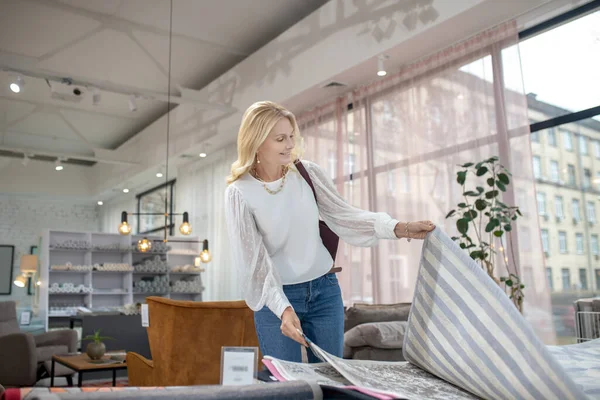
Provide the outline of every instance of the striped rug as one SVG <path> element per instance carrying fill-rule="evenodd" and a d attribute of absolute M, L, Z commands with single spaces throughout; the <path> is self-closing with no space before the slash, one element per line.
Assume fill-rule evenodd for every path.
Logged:
<path fill-rule="evenodd" d="M 419 274 L 402 350 L 406 359 L 437 376 L 485 399 L 554 399 L 559 400 L 588 398 L 551 354 L 506 295 L 478 264 L 463 250 L 438 228 L 430 234 L 424 242 Z"/>

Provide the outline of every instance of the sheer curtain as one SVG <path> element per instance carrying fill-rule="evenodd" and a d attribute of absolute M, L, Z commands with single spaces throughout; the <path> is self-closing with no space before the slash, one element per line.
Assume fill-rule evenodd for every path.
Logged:
<path fill-rule="evenodd" d="M 502 199 L 506 204 L 519 206 L 524 213 L 513 236 L 513 248 L 504 243 L 507 257 L 518 266 L 525 285 L 525 314 L 545 342 L 552 343 L 554 336 L 535 200 L 526 98 L 522 89 L 508 88 L 504 83 L 506 75 L 518 82 L 521 74 L 517 43 L 518 35 L 515 23 L 508 22 L 404 67 L 396 73 L 353 91 L 331 103 L 302 114 L 298 118 L 306 141 L 306 158 L 313 160 L 328 170 L 342 195 L 355 206 L 376 211 L 383 211 L 402 221 L 430 219 L 450 235 L 457 235 L 456 219 L 445 219 L 446 214 L 463 199 L 462 191 L 455 178 L 460 165 L 496 156 L 513 174 L 512 182 Z M 421 247 L 420 242 L 383 241 L 374 249 L 359 249 L 341 245 L 337 262 L 345 269 L 339 276 L 346 304 L 357 302 L 391 303 L 412 301 Z M 506 271 L 498 270 L 500 276 L 507 275 Z M 497 248 L 503 247 L 498 240 Z"/>
<path fill-rule="evenodd" d="M 211 154 L 206 159 L 186 165 L 178 170 L 176 189 L 176 212 L 188 211 L 193 230 L 192 235 L 209 241 L 209 248 L 212 255 L 212 261 L 204 266 L 206 271 L 202 276 L 204 288 L 203 301 L 212 301 L 241 299 L 240 283 L 236 273 L 236 269 L 231 260 L 230 249 L 224 214 L 224 195 L 226 187 L 225 177 L 230 173 L 231 164 L 237 159 L 236 144 Z"/>

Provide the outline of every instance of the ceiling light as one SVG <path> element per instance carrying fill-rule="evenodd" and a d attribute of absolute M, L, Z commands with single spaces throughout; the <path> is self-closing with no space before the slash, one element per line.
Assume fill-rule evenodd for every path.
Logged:
<path fill-rule="evenodd" d="M 199 154 L 199 157 L 204 158 L 208 155 L 206 154 L 208 153 L 202 152 Z"/>
<path fill-rule="evenodd" d="M 103 201 L 99 201 L 96 203 L 100 206 L 104 205 L 103 204 Z"/>
<path fill-rule="evenodd" d="M 384 63 L 389 57 L 390 56 L 384 55 L 380 55 L 378 58 L 378 68 L 377 75 L 381 77 L 386 76 L 387 74 Z"/>
<path fill-rule="evenodd" d="M 157 172 L 156 175 L 157 178 L 162 178 L 163 176 L 164 175 L 160 172 Z"/>
<path fill-rule="evenodd" d="M 64 168 L 62 164 L 60 159 L 56 159 L 55 164 L 55 170 L 58 171 L 62 171 Z"/>
<path fill-rule="evenodd" d="M 212 260 L 212 256 L 209 251 L 208 246 L 208 240 L 205 239 L 203 242 L 203 250 L 200 255 L 200 261 L 203 263 L 207 263 L 211 261 Z"/>
<path fill-rule="evenodd" d="M 137 106 L 136 102 L 135 97 L 134 95 L 131 95 L 128 102 L 129 104 L 129 108 L 131 112 L 135 112 L 137 110 Z"/>
<path fill-rule="evenodd" d="M 190 224 L 189 223 L 189 215 L 187 212 L 183 212 L 183 222 L 179 229 L 181 234 L 186 235 L 190 235 L 192 232 L 192 228 Z"/>
<path fill-rule="evenodd" d="M 129 193 L 129 189 L 128 188 L 124 188 L 123 191 L 125 193 Z"/>
<path fill-rule="evenodd" d="M 123 211 L 121 215 L 121 223 L 119 226 L 118 230 L 121 235 L 129 235 L 131 231 L 131 225 L 128 224 L 128 219 L 127 212 Z"/>
<path fill-rule="evenodd" d="M 152 246 L 152 242 L 145 237 L 144 238 L 138 241 L 137 247 L 138 251 L 143 252 L 147 252 L 151 250 Z"/>
<path fill-rule="evenodd" d="M 18 76 L 15 81 L 10 83 L 10 87 L 11 91 L 15 93 L 19 93 L 23 91 L 25 83 L 23 78 L 20 76 Z"/>

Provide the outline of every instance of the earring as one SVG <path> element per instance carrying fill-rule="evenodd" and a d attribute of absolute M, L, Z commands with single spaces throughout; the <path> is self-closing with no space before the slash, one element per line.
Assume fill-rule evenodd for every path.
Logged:
<path fill-rule="evenodd" d="M 257 163 L 260 164 L 260 160 L 258 158 L 258 154 L 256 154 Z"/>

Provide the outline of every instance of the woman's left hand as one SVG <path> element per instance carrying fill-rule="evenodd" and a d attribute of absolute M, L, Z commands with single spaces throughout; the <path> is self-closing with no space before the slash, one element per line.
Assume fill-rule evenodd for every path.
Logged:
<path fill-rule="evenodd" d="M 419 239 L 424 239 L 428 233 L 435 229 L 435 225 L 430 221 L 416 221 L 412 222 L 401 222 L 397 224 L 394 230 L 395 234 L 398 238 Z"/>

